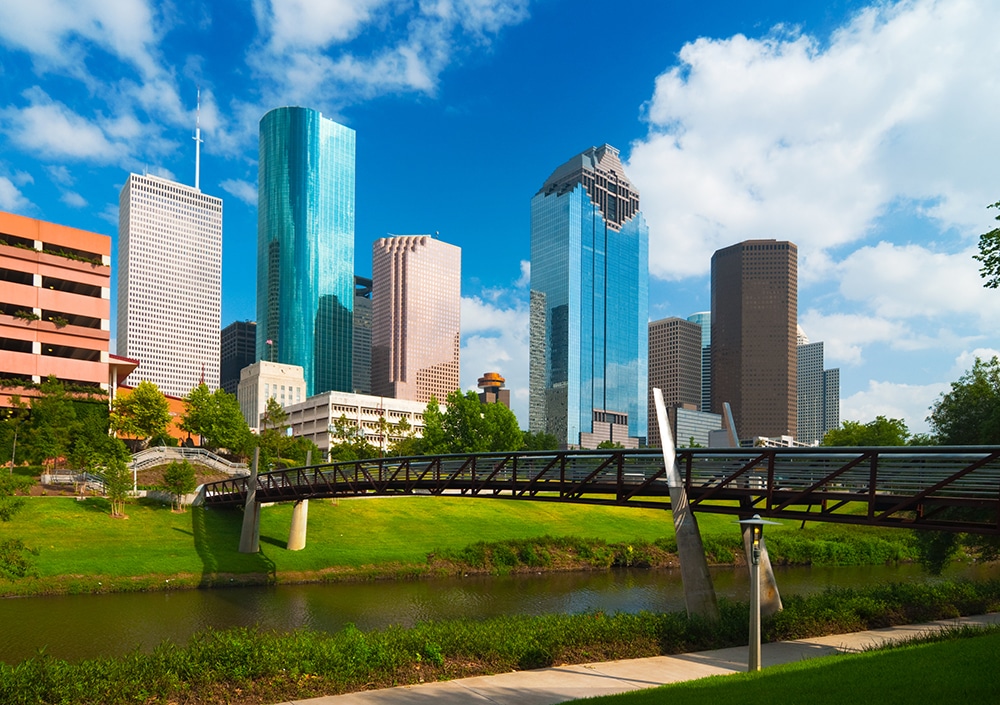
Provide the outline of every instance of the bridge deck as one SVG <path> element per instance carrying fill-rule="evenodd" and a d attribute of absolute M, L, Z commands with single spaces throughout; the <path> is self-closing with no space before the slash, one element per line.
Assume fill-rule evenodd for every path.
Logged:
<path fill-rule="evenodd" d="M 736 515 L 753 511 L 766 517 L 1000 535 L 1000 447 L 679 449 L 676 460 L 693 510 Z M 669 492 L 661 452 L 657 449 L 634 450 L 535 452 L 388 458 L 301 467 L 259 474 L 255 498 L 260 502 L 367 495 L 434 494 L 669 508 Z M 205 485 L 205 501 L 208 506 L 242 505 L 246 499 L 247 478 L 235 478 Z"/>

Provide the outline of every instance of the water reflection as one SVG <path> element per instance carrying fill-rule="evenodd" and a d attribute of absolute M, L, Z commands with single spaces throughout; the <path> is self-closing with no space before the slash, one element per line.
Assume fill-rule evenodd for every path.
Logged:
<path fill-rule="evenodd" d="M 423 621 L 463 618 L 478 619 L 507 614 L 578 613 L 588 611 L 623 612 L 684 610 L 679 570 L 548 574 L 502 577 L 469 577 L 449 580 L 289 586 L 128 594 L 68 596 L 0 600 L 0 660 L 12 663 L 31 656 L 43 647 L 52 656 L 74 660 L 101 655 L 117 655 L 136 648 L 148 650 L 165 639 L 183 644 L 192 633 L 210 627 L 258 626 L 265 629 L 289 630 L 299 628 L 336 632 L 350 622 L 365 630 L 395 625 L 408 626 Z M 926 579 L 917 566 L 894 566 L 778 569 L 777 580 L 783 595 L 813 593 L 831 586 L 847 587 Z M 746 570 L 715 569 L 712 574 L 718 596 L 745 601 L 749 589 Z M 1000 578 L 1000 565 L 956 567 L 945 577 Z"/>

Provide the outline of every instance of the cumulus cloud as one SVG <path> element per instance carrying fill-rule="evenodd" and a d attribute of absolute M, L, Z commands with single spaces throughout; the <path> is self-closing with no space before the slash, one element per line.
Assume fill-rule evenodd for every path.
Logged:
<path fill-rule="evenodd" d="M 14 183 L 8 177 L 0 176 L 0 209 L 11 212 L 22 213 L 27 211 L 31 205 Z"/>
<path fill-rule="evenodd" d="M 256 0 L 253 11 L 262 38 L 248 55 L 248 61 L 267 84 L 264 88 L 272 103 L 289 103 L 321 95 L 332 105 L 341 105 L 388 93 L 407 92 L 434 94 L 439 76 L 457 54 L 469 45 L 488 46 L 490 36 L 527 18 L 528 0 L 429 0 L 415 4 L 394 0 L 336 0 L 333 4 L 316 0 Z M 359 51 L 347 45 L 367 32 L 377 33 L 380 39 L 369 52 Z"/>
<path fill-rule="evenodd" d="M 258 202 L 257 188 L 255 183 L 243 180 L 228 179 L 223 181 L 219 184 L 222 189 L 248 205 L 256 207 Z"/>
<path fill-rule="evenodd" d="M 78 193 L 71 191 L 67 191 L 62 194 L 60 200 L 71 207 L 76 208 L 82 208 L 88 205 L 85 198 Z"/>
<path fill-rule="evenodd" d="M 993 118 L 1000 110 L 1000 93 L 992 89 L 1000 49 L 990 30 L 1000 21 L 1000 7 L 968 1 L 907 0 L 865 8 L 828 39 L 808 36 L 780 27 L 764 38 L 699 39 L 682 47 L 678 63 L 657 78 L 655 92 L 645 109 L 649 135 L 633 144 L 627 170 L 641 192 L 650 231 L 650 270 L 657 277 L 675 279 L 706 273 L 714 250 L 751 237 L 788 239 L 798 243 L 806 272 L 813 256 L 821 263 L 829 250 L 865 238 L 891 205 L 967 236 L 978 231 L 983 204 L 995 200 L 990 192 L 992 160 L 983 153 L 983 145 L 992 143 Z"/>
<path fill-rule="evenodd" d="M 930 408 L 940 395 L 950 387 L 947 383 L 935 383 L 923 385 L 917 385 L 882 382 L 870 380 L 867 388 L 841 400 L 841 419 L 867 423 L 879 415 L 889 418 L 899 418 L 904 420 L 911 433 L 929 432 L 929 428 L 926 419 L 930 412 Z"/>
<path fill-rule="evenodd" d="M 506 386 L 511 392 L 511 406 L 522 428 L 527 428 L 529 338 L 527 296 L 523 289 L 488 290 L 475 296 L 463 296 L 461 304 L 462 334 L 461 351 L 461 384 L 463 389 L 476 389 L 478 378 L 486 371 L 498 372 L 506 379 Z"/>

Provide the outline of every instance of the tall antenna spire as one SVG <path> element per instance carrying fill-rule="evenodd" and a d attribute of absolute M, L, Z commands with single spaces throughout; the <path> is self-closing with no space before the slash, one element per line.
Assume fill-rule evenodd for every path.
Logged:
<path fill-rule="evenodd" d="M 200 145 L 203 141 L 200 136 L 200 87 L 198 87 L 197 96 L 196 129 L 194 139 L 196 143 L 196 152 L 195 175 L 194 188 L 200 191 Z"/>

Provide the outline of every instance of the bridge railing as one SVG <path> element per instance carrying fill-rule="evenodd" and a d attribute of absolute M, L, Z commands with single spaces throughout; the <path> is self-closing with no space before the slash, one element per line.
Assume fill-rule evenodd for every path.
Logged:
<path fill-rule="evenodd" d="M 745 513 L 748 506 L 762 515 L 887 524 L 923 521 L 928 526 L 970 526 L 983 533 L 1000 530 L 1000 448 L 799 448 L 679 449 L 676 460 L 693 509 L 725 513 Z M 654 449 L 631 450 L 498 453 L 372 459 L 287 469 L 259 475 L 256 496 L 262 501 L 319 497 L 426 492 L 568 501 L 665 506 L 669 492 L 661 451 Z M 242 501 L 247 481 L 234 479 L 206 486 L 206 502 L 219 504 Z M 948 507 L 979 510 L 976 521 L 947 519 Z M 981 515 L 983 508 L 993 512 L 984 520 Z"/>

